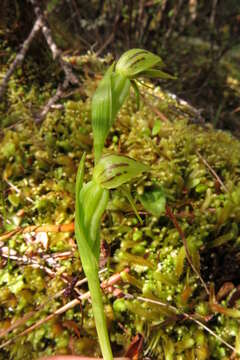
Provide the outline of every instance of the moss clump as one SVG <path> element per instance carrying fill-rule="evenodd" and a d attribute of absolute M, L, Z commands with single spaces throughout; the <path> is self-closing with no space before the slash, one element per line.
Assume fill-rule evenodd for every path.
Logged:
<path fill-rule="evenodd" d="M 102 280 L 129 267 L 129 273 L 122 273 L 122 282 L 116 286 L 124 296 L 118 299 L 112 292 L 104 296 L 105 307 L 113 349 L 116 355 L 124 352 L 136 334 L 141 334 L 144 340 L 142 354 L 153 359 L 228 359 L 232 351 L 218 339 L 206 331 L 193 320 L 200 321 L 233 347 L 239 347 L 238 297 L 233 301 L 240 274 L 238 264 L 239 255 L 240 187 L 240 143 L 229 134 L 214 130 L 209 126 L 194 124 L 197 114 L 186 104 L 180 103 L 169 94 L 164 93 L 157 87 L 151 90 L 143 86 L 145 100 L 137 114 L 131 99 L 123 108 L 109 137 L 107 151 L 118 151 L 150 165 L 151 172 L 129 185 L 143 223 L 139 223 L 127 201 L 118 190 L 113 192 L 110 204 L 102 224 L 102 239 L 108 248 L 107 271 L 100 276 Z M 17 337 L 18 333 L 50 314 L 77 296 L 67 285 L 84 277 L 72 233 L 50 232 L 42 234 L 32 233 L 15 234 L 6 240 L 0 240 L 0 335 L 14 323 L 33 312 L 26 320 L 2 338 L 2 342 L 14 340 L 0 350 L 0 359 L 36 359 L 42 355 L 72 353 L 99 356 L 99 350 L 91 306 L 88 301 L 55 317 L 24 336 Z M 3 129 L 1 135 L 0 168 L 3 175 L 0 204 L 2 233 L 15 229 L 19 226 L 72 223 L 74 217 L 74 186 L 77 167 L 83 151 L 87 151 L 86 176 L 90 177 L 92 169 L 92 141 L 90 119 L 90 101 L 73 96 L 70 100 L 63 100 L 64 108 L 49 113 L 41 128 L 37 128 L 30 117 L 28 105 L 24 103 L 14 128 Z M 217 306 L 208 295 L 186 259 L 186 251 L 176 222 L 184 234 L 193 264 L 200 272 L 209 289 L 213 283 L 217 295 L 224 284 L 231 283 L 230 290 L 225 296 L 219 297 Z M 144 193 L 153 191 L 157 186 L 163 196 L 162 211 L 159 217 L 147 213 L 139 199 Z M 96 86 L 96 80 L 88 79 L 85 83 L 85 92 L 89 97 Z M 39 104 L 36 91 L 31 91 L 31 98 L 35 104 Z M 171 211 L 173 218 L 164 210 L 165 202 Z M 14 102 L 12 101 L 7 114 L 14 112 Z M 165 121 L 159 121 L 159 112 L 166 117 Z M 88 291 L 85 284 L 78 288 L 83 292 Z M 192 315 L 193 319 L 187 319 L 183 313 Z M 67 287 L 62 296 L 55 295 Z M 157 302 L 167 304 L 161 307 Z M 153 300 L 147 302 L 140 298 Z M 218 177 L 212 174 L 213 169 Z"/>

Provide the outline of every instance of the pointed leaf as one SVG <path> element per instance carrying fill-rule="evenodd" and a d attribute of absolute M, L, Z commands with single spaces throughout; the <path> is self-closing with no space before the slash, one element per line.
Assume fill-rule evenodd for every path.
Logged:
<path fill-rule="evenodd" d="M 138 111 L 140 107 L 140 94 L 138 86 L 135 80 L 131 80 L 131 84 L 134 90 L 136 96 L 137 110 Z"/>
<path fill-rule="evenodd" d="M 76 199 L 78 195 L 79 194 L 81 189 L 83 185 L 84 171 L 84 167 L 86 155 L 86 153 L 85 152 L 82 156 L 78 169 L 76 180 Z"/>
<path fill-rule="evenodd" d="M 92 181 L 86 184 L 83 184 L 84 172 L 84 165 L 86 154 L 84 153 L 81 160 L 78 170 L 76 181 L 76 205 L 75 226 L 77 230 L 78 235 L 77 239 L 78 243 L 80 238 L 82 243 L 77 245 L 80 247 L 85 247 L 86 251 L 91 251 L 98 263 L 98 261 L 100 254 L 100 237 L 99 237 L 101 217 L 106 208 L 108 202 L 109 192 Z"/>
<path fill-rule="evenodd" d="M 140 73 L 139 76 L 143 77 L 152 78 L 169 79 L 176 79 L 176 77 L 162 71 L 158 69 L 149 69 Z"/>
<path fill-rule="evenodd" d="M 82 217 L 82 221 L 88 242 L 89 247 L 91 248 L 96 258 L 99 259 L 100 251 L 100 235 L 99 237 L 100 230 L 100 226 L 101 218 L 106 208 L 108 201 L 109 195 L 109 191 L 103 188 L 92 180 L 86 184 L 84 184 L 81 191 L 79 195 L 79 202 L 81 207 Z"/>
<path fill-rule="evenodd" d="M 75 230 L 76 238 L 78 246 L 81 256 L 81 260 L 85 267 L 86 267 L 88 263 L 87 259 L 89 259 L 89 263 L 90 261 L 90 257 L 97 264 L 96 260 L 92 253 L 91 249 L 89 246 L 88 240 L 86 234 L 84 223 L 83 211 L 81 202 L 80 201 L 80 193 L 83 187 L 84 170 L 84 166 L 86 154 L 84 153 L 81 159 L 77 174 L 76 180 L 76 184 L 75 207 Z"/>
<path fill-rule="evenodd" d="M 133 210 L 137 218 L 142 225 L 143 222 L 137 210 L 136 206 L 134 202 L 134 200 L 129 190 L 126 185 L 122 185 L 120 188 L 120 189 L 125 197 L 126 197 L 132 207 Z"/>

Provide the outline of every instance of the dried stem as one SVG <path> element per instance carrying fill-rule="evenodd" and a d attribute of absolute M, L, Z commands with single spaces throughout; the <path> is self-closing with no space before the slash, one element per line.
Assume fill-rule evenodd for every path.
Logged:
<path fill-rule="evenodd" d="M 215 178 L 225 192 L 228 192 L 228 189 L 227 188 L 215 171 L 210 165 L 205 158 L 201 155 L 199 151 L 197 150 L 196 152 L 198 156 L 204 164 L 208 169 L 210 172 Z"/>
<path fill-rule="evenodd" d="M 152 110 L 162 121 L 167 122 L 169 121 L 167 117 L 156 107 L 152 104 L 149 103 L 144 95 L 141 94 L 142 99 L 144 104 L 148 107 L 152 109 Z"/>
<path fill-rule="evenodd" d="M 106 49 L 109 44 L 111 44 L 115 37 L 117 26 L 118 25 L 120 16 L 119 17 L 119 13 L 117 10 L 113 26 L 113 28 L 110 35 L 106 40 L 99 50 L 96 52 L 96 56 L 100 56 L 101 53 Z"/>
<path fill-rule="evenodd" d="M 17 67 L 21 65 L 24 59 L 29 48 L 31 43 L 40 29 L 43 34 L 52 53 L 53 59 L 58 61 L 65 75 L 64 83 L 58 86 L 56 94 L 49 100 L 37 118 L 36 117 L 36 122 L 39 123 L 43 121 L 48 112 L 55 103 L 62 97 L 64 92 L 70 84 L 80 84 L 77 78 L 72 71 L 71 65 L 63 59 L 61 50 L 57 46 L 52 36 L 51 31 L 47 23 L 47 21 L 40 7 L 39 1 L 35 0 L 30 0 L 34 8 L 34 11 L 37 17 L 37 19 L 28 37 L 24 42 L 20 51 L 11 65 L 4 78 L 0 86 L 0 99 L 2 98 L 5 92 L 8 83 L 10 78 Z"/>
<path fill-rule="evenodd" d="M 46 317 L 40 320 L 25 330 L 21 332 L 12 339 L 7 341 L 0 345 L 0 349 L 10 344 L 16 340 L 18 338 L 26 335 L 43 324 L 47 322 L 56 316 L 61 314 L 81 303 L 81 301 L 86 299 L 90 297 L 90 293 L 88 292 L 78 298 L 71 301 Z"/>
<path fill-rule="evenodd" d="M 39 263 L 39 261 L 35 258 L 28 258 L 25 254 L 24 256 L 14 255 L 9 254 L 1 251 L 1 248 L 0 251 L 0 256 L 5 259 L 10 260 L 16 261 L 24 265 L 29 265 L 33 267 L 34 268 L 38 268 L 43 270 L 51 277 L 55 277 L 56 275 L 55 271 L 54 271 L 48 267 Z"/>
<path fill-rule="evenodd" d="M 15 185 L 10 181 L 9 180 L 5 178 L 6 179 L 4 179 L 6 183 L 10 186 L 10 189 L 15 191 L 17 194 L 21 195 L 21 190 Z M 29 202 L 33 204 L 34 202 L 30 197 L 26 196 L 26 197 L 24 196 L 25 199 L 29 201 Z"/>
<path fill-rule="evenodd" d="M 57 103 L 57 101 L 61 99 L 63 97 L 64 93 L 64 91 L 68 88 L 69 82 L 67 78 L 65 78 L 64 82 L 58 86 L 57 90 L 54 96 L 51 97 L 46 104 L 41 112 L 36 118 L 36 123 L 41 123 L 44 119 L 47 114 L 53 106 L 53 105 Z"/>
<path fill-rule="evenodd" d="M 14 250 L 10 249 L 9 248 L 4 246 L 0 247 L 0 257 L 1 257 L 8 260 L 9 259 L 15 261 L 24 265 L 29 265 L 35 268 L 38 268 L 44 270 L 49 276 L 54 277 L 57 275 L 56 271 L 59 266 L 57 260 L 60 259 L 64 260 L 70 257 L 73 257 L 73 253 L 71 251 L 59 253 L 51 254 L 52 255 L 44 254 L 40 254 L 41 258 L 36 256 L 31 256 L 16 254 L 18 253 Z M 64 276 L 60 275 L 62 279 L 64 282 L 68 282 Z M 45 265 L 41 262 L 45 261 L 46 265 Z M 53 267 L 55 271 L 52 270 Z"/>

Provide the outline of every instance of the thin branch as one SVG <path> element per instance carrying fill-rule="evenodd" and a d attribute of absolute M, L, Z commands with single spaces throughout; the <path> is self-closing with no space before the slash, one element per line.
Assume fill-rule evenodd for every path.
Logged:
<path fill-rule="evenodd" d="M 212 8 L 210 17 L 209 22 L 212 27 L 214 26 L 216 14 L 216 11 L 218 0 L 213 0 L 212 4 Z"/>
<path fill-rule="evenodd" d="M 24 256 L 14 255 L 9 254 L 2 251 L 2 249 L 0 249 L 0 256 L 3 258 L 15 261 L 24 265 L 29 265 L 34 268 L 38 268 L 45 271 L 50 277 L 55 277 L 56 275 L 56 274 L 53 270 L 48 267 L 41 264 L 35 259 L 37 258 L 28 258 L 25 254 Z"/>
<path fill-rule="evenodd" d="M 146 98 L 142 93 L 141 96 L 144 103 L 147 107 L 151 108 L 152 110 L 162 121 L 167 122 L 169 121 L 167 117 L 156 107 L 152 104 L 149 103 Z"/>
<path fill-rule="evenodd" d="M 229 192 L 227 188 L 221 179 L 217 174 L 215 171 L 210 165 L 205 158 L 201 155 L 199 151 L 197 150 L 196 152 L 198 156 L 204 164 L 208 169 L 213 176 L 214 176 L 217 181 L 222 187 L 225 192 Z"/>
<path fill-rule="evenodd" d="M 67 78 L 65 78 L 64 82 L 58 86 L 57 90 L 54 96 L 51 97 L 46 104 L 41 112 L 36 118 L 35 122 L 37 123 L 41 123 L 44 119 L 49 111 L 53 106 L 55 104 L 63 97 L 64 93 L 64 91 L 68 88 L 69 82 Z"/>
<path fill-rule="evenodd" d="M 43 324 L 49 321 L 54 318 L 54 317 L 63 313 L 81 303 L 81 301 L 82 301 L 89 298 L 91 293 L 87 292 L 86 293 L 82 295 L 78 298 L 71 301 L 65 305 L 55 311 L 46 317 L 40 320 L 25 330 L 21 332 L 12 339 L 9 340 L 0 345 L 0 349 L 10 344 L 16 340 L 18 338 L 26 335 Z"/>
<path fill-rule="evenodd" d="M 29 35 L 22 45 L 20 52 L 16 55 L 16 57 L 10 66 L 10 67 L 5 76 L 0 86 L 0 101 L 3 96 L 7 87 L 7 85 L 13 73 L 16 69 L 18 67 L 21 65 L 32 42 L 36 35 L 43 25 L 42 18 L 42 16 L 38 16 L 37 20 L 36 20 L 32 29 Z"/>
<path fill-rule="evenodd" d="M 58 275 L 57 271 L 60 267 L 59 260 L 67 259 L 71 257 L 72 258 L 74 254 L 70 251 L 66 252 L 51 254 L 52 255 L 46 254 L 38 254 L 42 257 L 36 256 L 30 256 L 18 254 L 16 251 L 5 246 L 1 246 L 0 249 L 0 255 L 3 259 L 16 261 L 18 263 L 26 266 L 27 265 L 33 268 L 37 268 L 42 270 L 52 278 L 54 278 Z M 68 283 L 70 282 L 64 275 L 60 273 L 59 275 L 63 282 Z M 45 263 L 44 265 L 43 260 Z"/>
<path fill-rule="evenodd" d="M 183 243 L 185 250 L 187 259 L 192 269 L 195 273 L 201 282 L 207 294 L 210 295 L 209 290 L 200 273 L 195 266 L 192 260 L 192 259 L 188 246 L 187 241 L 183 232 L 179 224 L 170 207 L 168 206 L 166 206 L 166 215 L 170 218 L 178 232 L 183 242 Z"/>
<path fill-rule="evenodd" d="M 137 299 L 144 302 L 150 303 L 164 307 L 165 307 L 172 310 L 177 314 L 181 314 L 182 315 L 186 318 L 194 322 L 205 330 L 209 333 L 226 346 L 231 350 L 235 352 L 235 348 L 223 339 L 213 331 L 200 321 L 194 317 L 194 316 L 184 312 L 182 313 L 180 313 L 178 309 L 175 307 L 169 304 L 158 301 L 151 299 L 143 297 L 138 296 Z M 134 298 L 133 295 L 132 298 Z M 131 294 L 130 297 L 131 299 Z"/>
<path fill-rule="evenodd" d="M 5 181 L 10 187 L 12 189 L 18 194 L 21 195 L 21 190 L 15 185 L 7 179 L 6 178 L 4 179 Z M 26 197 L 24 196 L 25 199 L 29 201 L 29 202 L 33 204 L 34 202 L 30 197 L 26 196 Z"/>

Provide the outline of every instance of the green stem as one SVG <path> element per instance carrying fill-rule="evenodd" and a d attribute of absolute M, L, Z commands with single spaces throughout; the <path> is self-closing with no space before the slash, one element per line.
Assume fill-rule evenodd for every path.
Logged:
<path fill-rule="evenodd" d="M 97 331 L 100 345 L 102 353 L 104 360 L 113 360 L 112 352 L 110 343 L 108 333 L 105 314 L 103 305 L 102 296 L 98 274 L 98 269 L 95 267 L 89 271 L 85 272 L 88 279 L 88 284 L 91 296 L 92 302 L 92 307 Z"/>
<path fill-rule="evenodd" d="M 91 297 L 92 301 L 92 305 L 95 322 L 96 327 L 102 354 L 104 360 L 113 360 L 113 357 L 107 329 L 106 319 L 103 306 L 101 289 L 98 274 L 98 266 L 97 261 L 92 252 L 85 238 L 84 234 L 81 230 L 78 221 L 75 221 L 75 233 L 79 251 L 81 258 L 83 269 L 88 280 L 88 284 Z M 76 208 L 76 218 L 79 219 L 79 212 Z"/>
<path fill-rule="evenodd" d="M 100 142 L 97 142 L 95 139 L 96 139 L 96 135 L 94 138 L 94 159 L 95 159 L 94 161 L 95 165 L 97 164 L 101 157 L 104 145 L 104 143 L 106 138 L 105 136 L 104 141 Z"/>

